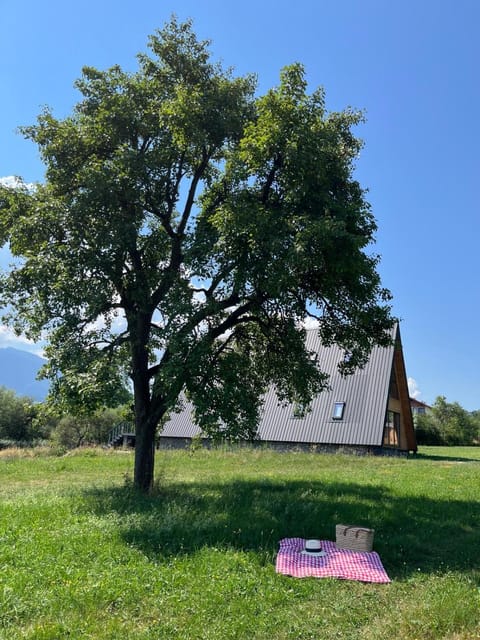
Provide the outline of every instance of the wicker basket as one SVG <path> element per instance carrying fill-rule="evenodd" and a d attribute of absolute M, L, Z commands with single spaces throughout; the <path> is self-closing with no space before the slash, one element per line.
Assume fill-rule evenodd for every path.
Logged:
<path fill-rule="evenodd" d="M 373 544 L 374 530 L 372 529 L 355 526 L 339 524 L 340 525 L 336 525 L 336 544 L 338 548 L 369 552 L 372 551 Z"/>

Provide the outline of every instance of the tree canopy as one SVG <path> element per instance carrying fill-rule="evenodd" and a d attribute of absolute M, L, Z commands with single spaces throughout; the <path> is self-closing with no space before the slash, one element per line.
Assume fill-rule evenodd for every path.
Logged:
<path fill-rule="evenodd" d="M 23 134 L 37 144 L 46 167 L 45 183 L 0 191 L 0 237 L 18 259 L 2 280 L 2 298 L 11 310 L 10 323 L 33 339 L 45 338 L 53 395 L 71 404 L 94 406 L 115 394 L 128 377 L 133 385 L 136 426 L 135 484 L 148 491 L 153 478 L 155 432 L 160 420 L 175 407 L 182 392 L 192 400 L 197 421 L 206 434 L 234 438 L 254 436 L 261 406 L 261 398 L 268 385 L 275 384 L 281 398 L 307 403 L 329 383 L 319 363 L 305 348 L 303 322 L 306 316 L 316 317 L 324 344 L 339 343 L 351 356 L 341 365 L 346 373 L 365 362 L 374 344 L 387 344 L 392 321 L 388 291 L 382 287 L 377 271 L 378 257 L 370 251 L 377 226 L 364 192 L 352 173 L 361 143 L 352 130 L 363 120 L 358 111 L 327 112 L 322 88 L 309 93 L 302 64 L 294 64 L 281 70 L 279 85 L 256 97 L 254 77 L 237 77 L 210 58 L 209 43 L 197 40 L 190 23 L 173 20 L 149 38 L 150 54 L 138 55 L 138 71 L 129 74 L 117 66 L 102 72 L 88 66 L 76 84 L 82 96 L 69 118 L 58 119 L 46 108 L 33 126 L 23 128 Z"/>
<path fill-rule="evenodd" d="M 467 445 L 478 444 L 480 437 L 480 423 L 478 412 L 468 412 L 457 402 L 448 402 L 444 396 L 438 396 L 432 406 L 426 414 L 415 415 L 415 425 L 418 444 L 437 445 Z"/>

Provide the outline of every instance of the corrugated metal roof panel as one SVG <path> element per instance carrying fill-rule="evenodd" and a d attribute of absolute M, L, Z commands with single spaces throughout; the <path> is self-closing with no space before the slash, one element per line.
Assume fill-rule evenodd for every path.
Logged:
<path fill-rule="evenodd" d="M 200 434 L 200 428 L 193 422 L 192 405 L 188 402 L 183 400 L 183 408 L 180 412 L 171 414 L 170 418 L 166 423 L 161 433 L 161 436 L 183 438 L 192 438 Z"/>

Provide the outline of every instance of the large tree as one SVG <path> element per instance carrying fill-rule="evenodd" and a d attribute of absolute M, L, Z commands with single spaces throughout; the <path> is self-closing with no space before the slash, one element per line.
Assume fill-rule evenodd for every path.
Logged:
<path fill-rule="evenodd" d="M 351 110 L 327 113 L 322 89 L 308 94 L 303 67 L 298 63 L 282 70 L 279 86 L 256 98 L 253 77 L 236 77 L 211 60 L 208 43 L 197 40 L 190 23 L 173 20 L 149 39 L 150 55 L 140 55 L 138 71 L 130 74 L 116 66 L 104 72 L 86 67 L 76 85 L 83 97 L 70 116 L 60 121 L 45 109 L 34 126 L 24 128 L 23 133 L 37 144 L 46 167 L 45 183 L 2 190 L 0 198 L 0 236 L 18 258 L 2 281 L 2 295 L 16 329 L 46 340 L 53 395 L 70 403 L 103 402 L 126 375 L 132 380 L 136 424 L 135 485 L 148 491 L 153 481 L 155 432 L 159 423 L 176 405 L 183 391 L 193 402 L 197 422 L 207 434 L 230 438 L 251 437 L 255 434 L 263 394 L 269 384 L 275 384 L 281 398 L 306 403 L 328 384 L 320 363 L 305 349 L 303 321 L 308 314 L 317 317 L 323 343 L 339 343 L 350 355 L 341 365 L 346 372 L 365 362 L 373 344 L 387 344 L 391 322 L 388 292 L 382 288 L 377 271 L 378 257 L 371 252 L 376 224 L 363 190 L 353 176 L 353 163 L 362 145 L 352 131 L 363 115 Z"/>

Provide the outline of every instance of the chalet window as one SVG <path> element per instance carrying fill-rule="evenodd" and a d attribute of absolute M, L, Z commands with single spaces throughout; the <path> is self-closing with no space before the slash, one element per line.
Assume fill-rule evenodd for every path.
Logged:
<path fill-rule="evenodd" d="M 387 413 L 384 434 L 384 446 L 399 446 L 400 426 L 400 413 L 392 411 L 388 410 Z"/>
<path fill-rule="evenodd" d="M 399 393 L 397 379 L 395 373 L 395 371 L 392 371 L 392 377 L 391 377 L 389 393 L 390 397 L 394 398 L 395 399 L 399 399 Z"/>
<path fill-rule="evenodd" d="M 335 420 L 342 420 L 343 418 L 345 406 L 345 402 L 335 402 L 334 404 L 332 418 Z"/>
<path fill-rule="evenodd" d="M 400 415 L 398 412 L 390 411 L 391 410 L 387 411 L 387 415 L 386 426 L 390 428 L 399 428 L 400 426 Z"/>

